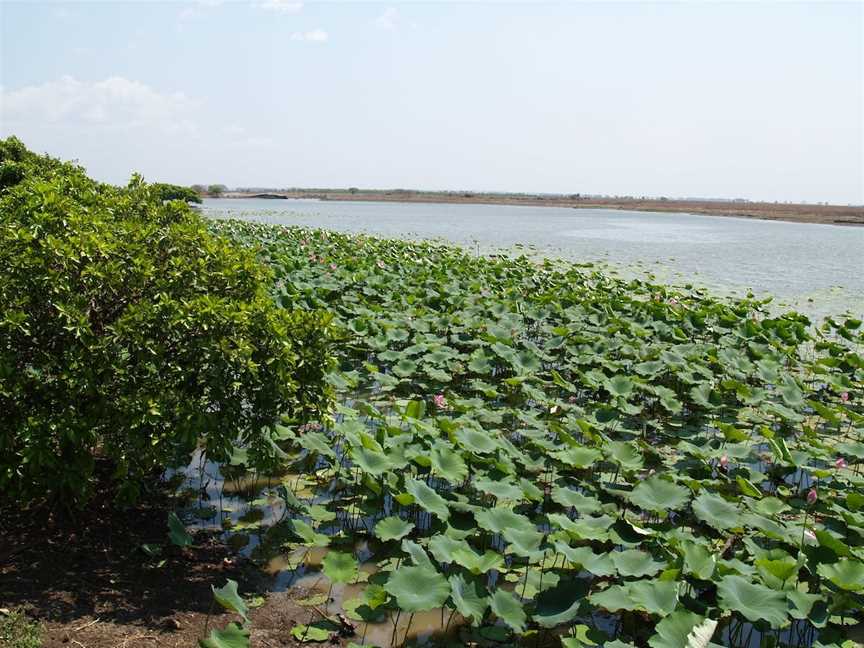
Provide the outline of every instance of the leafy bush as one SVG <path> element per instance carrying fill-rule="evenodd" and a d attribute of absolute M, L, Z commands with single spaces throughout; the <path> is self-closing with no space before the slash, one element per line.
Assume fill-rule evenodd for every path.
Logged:
<path fill-rule="evenodd" d="M 201 198 L 198 192 L 192 188 L 176 185 L 164 183 L 154 183 L 152 187 L 162 201 L 172 200 L 181 200 L 185 202 L 189 202 L 199 204 L 202 202 Z"/>
<path fill-rule="evenodd" d="M 0 645 L 9 648 L 39 648 L 42 644 L 41 638 L 42 628 L 39 624 L 29 620 L 25 614 L 18 610 L 0 612 Z"/>
<path fill-rule="evenodd" d="M 0 258 L 0 496 L 25 501 L 51 496 L 80 504 L 91 492 L 96 457 L 111 459 L 119 497 L 126 502 L 138 496 L 143 480 L 175 461 L 184 461 L 200 442 L 210 458 L 226 459 L 237 441 L 248 448 L 251 463 L 264 468 L 279 454 L 269 430 L 283 417 L 301 422 L 323 414 L 331 397 L 324 381 L 330 337 L 329 316 L 314 312 L 293 312 L 277 308 L 268 296 L 271 274 L 256 261 L 253 251 L 241 249 L 208 231 L 203 220 L 180 201 L 163 202 L 159 191 L 136 177 L 123 190 L 94 182 L 77 166 L 35 156 L 13 138 L 0 143 Z"/>

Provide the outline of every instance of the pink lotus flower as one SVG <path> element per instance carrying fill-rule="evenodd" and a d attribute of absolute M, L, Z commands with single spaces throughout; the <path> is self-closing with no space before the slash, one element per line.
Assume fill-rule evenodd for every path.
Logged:
<path fill-rule="evenodd" d="M 846 403 L 849 399 L 849 396 L 848 392 L 842 392 L 840 396 L 842 402 Z"/>
<path fill-rule="evenodd" d="M 728 457 L 726 454 L 722 455 L 719 461 L 720 466 L 725 470 L 727 468 L 728 464 Z"/>
<path fill-rule="evenodd" d="M 678 304 L 678 300 L 674 298 L 670 298 L 668 301 L 669 304 L 674 306 Z"/>
<path fill-rule="evenodd" d="M 433 396 L 433 401 L 436 408 L 440 409 L 444 409 L 446 406 L 446 400 L 443 394 L 437 394 Z"/>
<path fill-rule="evenodd" d="M 808 505 L 812 505 L 816 503 L 818 496 L 816 489 L 812 488 L 807 494 L 806 499 Z"/>
<path fill-rule="evenodd" d="M 807 540 L 811 542 L 816 542 L 817 538 L 814 533 L 810 530 L 809 529 L 805 529 L 803 533 L 804 538 Z"/>
<path fill-rule="evenodd" d="M 383 269 L 385 266 L 384 262 L 381 260 L 377 261 L 377 263 L 378 267 Z"/>
<path fill-rule="evenodd" d="M 332 270 L 336 270 L 337 269 L 337 265 L 335 263 L 331 263 L 330 265 L 330 269 Z"/>
<path fill-rule="evenodd" d="M 839 469 L 843 469 L 848 467 L 848 464 L 844 457 L 838 457 L 835 462 L 835 468 L 839 470 Z"/>

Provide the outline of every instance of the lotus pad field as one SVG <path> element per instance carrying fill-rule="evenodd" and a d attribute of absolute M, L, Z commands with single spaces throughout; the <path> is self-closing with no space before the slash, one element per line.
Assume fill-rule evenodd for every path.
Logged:
<path fill-rule="evenodd" d="M 862 322 L 844 317 L 813 327 L 802 315 L 768 316 L 759 300 L 718 300 L 696 289 L 677 289 L 615 278 L 587 266 L 509 257 L 477 258 L 459 248 L 226 220 L 213 222 L 212 229 L 256 248 L 275 274 L 273 297 L 280 305 L 330 311 L 342 334 L 336 351 L 340 369 L 329 377 L 340 399 L 333 420 L 274 431 L 290 478 L 274 489 L 289 513 L 263 533 L 272 551 L 289 553 L 300 547 L 326 548 L 321 571 L 333 585 L 360 582 L 358 593 L 338 610 L 356 621 L 392 620 L 439 608 L 451 643 L 675 648 L 715 646 L 850 646 L 864 618 L 864 368 Z M 328 639 L 327 621 L 294 632 L 303 641 Z"/>

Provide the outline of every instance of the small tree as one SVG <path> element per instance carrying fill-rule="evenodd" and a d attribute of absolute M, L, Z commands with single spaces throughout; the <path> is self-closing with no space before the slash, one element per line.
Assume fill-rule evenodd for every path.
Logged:
<path fill-rule="evenodd" d="M 90 494 L 97 457 L 109 460 L 119 497 L 133 501 L 149 476 L 160 474 L 167 465 L 186 461 L 199 444 L 215 460 L 227 460 L 235 444 L 243 444 L 256 467 L 268 467 L 278 454 L 270 432 L 281 417 L 302 423 L 328 409 L 330 393 L 323 380 L 328 367 L 329 331 L 327 314 L 279 309 L 268 295 L 269 274 L 250 250 L 235 247 L 209 232 L 203 219 L 180 201 L 163 202 L 161 191 L 135 176 L 125 189 L 94 183 L 79 167 L 31 154 L 15 138 L 0 142 L 0 480 L 0 497 L 25 502 L 54 496 L 68 505 L 85 501 Z"/>
<path fill-rule="evenodd" d="M 202 203 L 201 198 L 198 193 L 193 188 L 164 183 L 156 183 L 151 186 L 160 199 L 164 201 L 169 200 L 181 200 L 185 202 L 198 203 Z"/>
<path fill-rule="evenodd" d="M 208 193 L 214 197 L 218 197 L 222 195 L 227 189 L 226 185 L 218 184 L 213 184 L 208 186 Z"/>

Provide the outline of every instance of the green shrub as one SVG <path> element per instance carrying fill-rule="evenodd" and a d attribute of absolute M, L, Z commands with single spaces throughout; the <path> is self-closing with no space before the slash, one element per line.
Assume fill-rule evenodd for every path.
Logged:
<path fill-rule="evenodd" d="M 41 637 L 42 629 L 39 624 L 29 620 L 23 612 L 16 610 L 5 612 L 0 612 L 0 646 L 7 648 L 39 648 L 42 644 Z"/>
<path fill-rule="evenodd" d="M 225 460 L 237 442 L 248 448 L 251 463 L 264 468 L 279 454 L 269 432 L 281 417 L 303 422 L 329 408 L 330 391 L 325 386 L 330 338 L 329 315 L 278 309 L 267 295 L 271 277 L 253 253 L 208 232 L 204 221 L 181 201 L 163 202 L 159 191 L 135 176 L 127 188 L 119 189 L 92 181 L 80 167 L 29 154 L 17 140 L 0 141 L 0 176 L 11 179 L 0 193 L 0 494 L 24 502 L 51 496 L 70 504 L 83 502 L 91 492 L 96 457 L 111 460 L 118 494 L 123 501 L 135 500 L 144 479 L 185 458 L 200 444 L 212 459 Z"/>
<path fill-rule="evenodd" d="M 181 201 L 200 204 L 202 201 L 197 191 L 189 187 L 182 186 L 164 183 L 154 183 L 152 186 L 153 190 L 157 193 L 160 199 L 164 201 L 169 200 L 183 200 Z"/>

